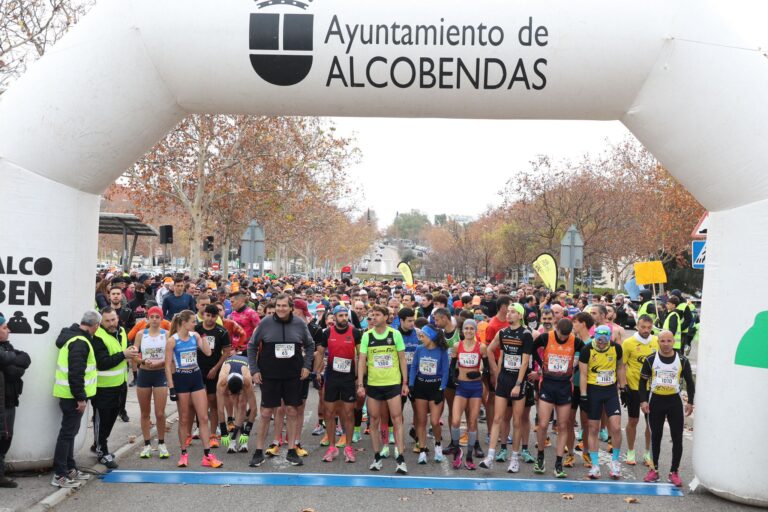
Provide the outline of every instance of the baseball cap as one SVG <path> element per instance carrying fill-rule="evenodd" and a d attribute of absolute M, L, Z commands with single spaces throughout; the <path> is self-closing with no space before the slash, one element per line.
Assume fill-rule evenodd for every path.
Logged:
<path fill-rule="evenodd" d="M 482 299 L 481 297 L 476 295 L 472 299 L 472 305 L 480 305 L 482 301 Z"/>
<path fill-rule="evenodd" d="M 167 277 L 163 279 L 163 284 L 172 284 L 174 282 L 172 277 Z"/>
<path fill-rule="evenodd" d="M 305 316 L 309 316 L 308 304 L 302 299 L 296 299 L 293 303 L 293 309 L 296 310 L 301 311 Z"/>
<path fill-rule="evenodd" d="M 333 314 L 335 315 L 339 313 L 349 313 L 349 309 L 346 307 L 341 305 L 337 305 L 333 310 Z"/>
<path fill-rule="evenodd" d="M 6 322 L 6 321 L 5 317 L 0 314 L 0 326 L 4 325 Z"/>
<path fill-rule="evenodd" d="M 611 334 L 610 328 L 608 326 L 602 325 L 600 326 L 599 326 L 595 329 L 594 338 L 597 339 L 600 337 L 604 337 L 610 340 Z"/>
<path fill-rule="evenodd" d="M 519 303 L 514 303 L 510 306 L 520 314 L 521 318 L 525 318 L 525 310 L 523 306 Z"/>
<path fill-rule="evenodd" d="M 487 287 L 485 290 L 485 294 L 488 294 L 493 293 L 493 289 L 491 287 Z"/>

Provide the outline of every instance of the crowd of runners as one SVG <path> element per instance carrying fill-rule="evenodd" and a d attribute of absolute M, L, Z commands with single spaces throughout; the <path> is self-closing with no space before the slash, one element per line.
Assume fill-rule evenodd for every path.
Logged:
<path fill-rule="evenodd" d="M 685 355 L 696 328 L 696 309 L 676 290 L 655 299 L 645 290 L 637 303 L 617 297 L 548 291 L 528 285 L 418 282 L 408 287 L 401 281 L 313 280 L 298 278 L 199 277 L 100 276 L 97 280 L 98 327 L 85 317 L 74 337 L 83 336 L 93 345 L 97 383 L 86 397 L 94 402 L 95 450 L 103 464 L 115 469 L 117 463 L 107 447 L 108 436 L 118 416 L 128 421 L 124 408 L 126 386 L 137 386 L 144 443 L 140 458 L 172 457 L 164 439 L 165 429 L 159 427 L 156 449 L 152 445 L 150 422 L 164 426 L 167 398 L 178 405 L 179 467 L 187 467 L 194 439 L 201 439 L 203 466 L 219 468 L 227 453 L 251 452 L 250 466 L 257 467 L 282 454 L 291 465 L 300 466 L 308 453 L 301 444 L 306 435 L 322 436 L 323 462 L 357 462 L 356 444 L 370 443 L 374 455 L 367 468 L 381 472 L 391 456 L 396 473 L 407 474 L 406 454 L 412 451 L 418 464 L 449 463 L 454 468 L 492 472 L 496 463 L 505 463 L 507 472 L 545 474 L 548 469 L 559 479 L 578 463 L 589 468 L 589 479 L 601 479 L 600 449 L 612 454 L 607 476 L 621 479 L 622 464 L 648 466 L 645 482 L 660 481 L 659 462 L 664 422 L 668 423 L 673 448 L 667 480 L 682 487 L 678 471 L 683 447 L 684 416 L 692 414 L 695 390 L 691 366 Z M 303 432 L 306 401 L 313 388 L 319 393 L 318 422 L 312 432 Z M 53 484 L 68 487 L 87 475 L 73 474 L 63 458 Z M 63 331 L 58 346 L 65 350 L 77 324 Z M 621 414 L 627 414 L 626 438 L 622 435 Z M 623 328 L 628 322 L 637 330 L 630 336 Z"/>

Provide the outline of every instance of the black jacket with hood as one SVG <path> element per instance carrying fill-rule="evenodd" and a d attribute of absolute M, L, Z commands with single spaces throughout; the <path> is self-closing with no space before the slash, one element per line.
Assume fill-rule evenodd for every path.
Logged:
<path fill-rule="evenodd" d="M 0 439 L 7 438 L 11 431 L 11 426 L 6 421 L 6 409 L 17 407 L 20 404 L 18 399 L 22 392 L 23 383 L 21 378 L 31 363 L 31 359 L 26 352 L 14 349 L 10 342 L 0 343 Z"/>
<path fill-rule="evenodd" d="M 79 339 L 72 342 L 69 347 L 68 362 L 68 376 L 69 386 L 72 394 L 77 401 L 83 401 L 87 400 L 84 383 L 84 377 L 88 356 L 90 349 L 88 345 L 85 341 Z M 72 338 L 76 336 L 83 336 L 92 341 L 92 336 L 86 331 L 80 328 L 79 324 L 72 324 L 71 326 L 62 329 L 56 341 L 56 346 L 60 349 Z"/>

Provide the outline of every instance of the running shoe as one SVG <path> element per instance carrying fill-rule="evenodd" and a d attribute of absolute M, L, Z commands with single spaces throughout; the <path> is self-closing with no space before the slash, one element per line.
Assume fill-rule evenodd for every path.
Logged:
<path fill-rule="evenodd" d="M 188 436 L 185 441 L 184 444 L 184 448 L 187 448 L 192 444 L 193 438 L 192 436 Z"/>
<path fill-rule="evenodd" d="M 344 448 L 347 444 L 347 440 L 346 435 L 342 434 L 338 439 L 335 445 L 337 448 Z"/>
<path fill-rule="evenodd" d="M 576 444 L 575 449 L 577 451 L 583 451 L 583 441 L 580 441 Z"/>
<path fill-rule="evenodd" d="M 337 422 L 336 425 L 335 430 L 336 436 L 337 438 L 343 434 L 343 429 L 339 422 Z"/>
<path fill-rule="evenodd" d="M 582 429 L 579 429 L 576 433 L 575 437 L 577 442 L 579 442 L 580 443 L 582 441 L 583 431 Z"/>
<path fill-rule="evenodd" d="M 451 441 L 443 450 L 443 454 L 446 455 L 451 455 L 455 454 L 458 448 L 458 446 Z"/>
<path fill-rule="evenodd" d="M 364 431 L 365 436 L 366 435 L 370 435 L 370 429 L 367 425 Z"/>
<path fill-rule="evenodd" d="M 627 450 L 626 455 L 625 463 L 628 465 L 632 466 L 636 465 L 636 455 L 634 450 Z"/>
<path fill-rule="evenodd" d="M 616 460 L 612 460 L 610 464 L 610 468 L 609 473 L 610 478 L 617 480 L 621 478 L 621 465 L 620 461 Z"/>
<path fill-rule="evenodd" d="M 607 442 L 609 437 L 607 429 L 600 429 L 599 434 L 599 440 L 603 442 Z"/>
<path fill-rule="evenodd" d="M 390 430 L 388 440 L 389 444 L 394 444 L 395 442 L 394 433 L 391 431 Z"/>
<path fill-rule="evenodd" d="M 271 457 L 274 457 L 278 455 L 280 451 L 280 449 L 279 445 L 273 442 L 268 447 L 265 451 L 266 454 Z"/>
<path fill-rule="evenodd" d="M 495 462 L 506 462 L 508 453 L 507 449 L 503 448 L 496 454 L 495 458 Z"/>
<path fill-rule="evenodd" d="M 484 458 L 478 465 L 481 468 L 490 470 L 493 466 L 493 458 L 489 455 Z"/>
<path fill-rule="evenodd" d="M 397 447 L 395 446 L 393 451 L 394 453 L 394 458 L 397 459 L 399 457 L 400 453 Z"/>
<path fill-rule="evenodd" d="M 354 433 L 353 431 L 352 443 L 357 443 L 359 442 L 361 438 L 361 434 L 359 428 L 355 428 Z"/>
<path fill-rule="evenodd" d="M 191 437 L 194 439 L 199 439 L 199 429 L 196 425 L 192 430 Z"/>
<path fill-rule="evenodd" d="M 339 453 L 339 449 L 334 446 L 332 446 L 327 449 L 325 454 L 322 459 L 323 462 L 333 462 L 336 457 Z"/>
<path fill-rule="evenodd" d="M 82 483 L 76 480 L 71 479 L 66 476 L 58 476 L 54 475 L 51 481 L 51 485 L 62 488 L 75 488 L 79 487 Z"/>
<path fill-rule="evenodd" d="M 346 464 L 347 463 L 352 463 L 356 462 L 356 457 L 354 448 L 350 446 L 346 446 L 344 449 L 344 455 Z"/>
<path fill-rule="evenodd" d="M 649 451 L 644 454 L 644 465 L 650 468 L 654 468 L 653 460 L 651 455 Z"/>
<path fill-rule="evenodd" d="M 435 446 L 435 451 L 434 460 L 437 464 L 443 462 L 444 458 L 442 448 L 439 444 Z"/>
<path fill-rule="evenodd" d="M 460 469 L 462 464 L 463 452 L 463 450 L 460 446 L 455 453 L 454 451 L 453 468 L 459 470 Z"/>
<path fill-rule="evenodd" d="M 659 475 L 657 471 L 653 469 L 650 469 L 644 478 L 644 482 L 651 483 L 658 482 L 660 479 Z"/>
<path fill-rule="evenodd" d="M 534 464 L 533 469 L 534 473 L 539 474 L 544 474 L 545 472 L 545 462 L 542 458 L 541 460 L 537 459 Z"/>
<path fill-rule="evenodd" d="M 168 459 L 170 456 L 170 454 L 165 444 L 166 443 L 159 443 L 158 446 L 158 457 L 161 459 Z"/>
<path fill-rule="evenodd" d="M 87 473 L 82 472 L 75 468 L 68 471 L 67 476 L 70 480 L 81 481 L 87 481 L 91 479 L 91 475 Z"/>
<path fill-rule="evenodd" d="M 408 473 L 406 462 L 404 460 L 401 462 L 397 463 L 396 469 L 396 473 L 398 474 L 402 474 L 404 475 Z"/>
<path fill-rule="evenodd" d="M 205 467 L 219 468 L 224 464 L 219 460 L 216 457 L 213 453 L 209 453 L 208 455 L 204 455 L 202 461 L 201 465 Z"/>
<path fill-rule="evenodd" d="M 309 453 L 304 449 L 300 443 L 297 443 L 294 448 L 297 454 L 301 457 L 307 457 Z"/>
<path fill-rule="evenodd" d="M 668 481 L 674 485 L 679 488 L 683 487 L 683 482 L 680 477 L 678 473 L 679 472 L 670 472 L 668 476 Z"/>
<path fill-rule="evenodd" d="M 473 448 L 473 456 L 479 459 L 485 458 L 485 454 L 481 447 L 479 441 L 476 441 Z"/>
<path fill-rule="evenodd" d="M 565 458 L 563 464 L 563 466 L 569 468 L 573 468 L 575 464 L 575 458 L 573 454 L 567 454 Z"/>
<path fill-rule="evenodd" d="M 427 464 L 428 458 L 427 453 L 425 452 L 420 452 L 419 455 L 417 463 L 420 464 Z"/>
<path fill-rule="evenodd" d="M 563 479 L 567 477 L 567 475 L 564 471 L 562 467 L 555 466 L 554 472 L 554 476 L 557 478 Z"/>
<path fill-rule="evenodd" d="M 509 436 L 508 434 L 507 440 L 507 444 L 512 444 L 513 441 L 511 433 Z"/>
<path fill-rule="evenodd" d="M 235 441 L 231 441 L 227 448 L 227 453 L 237 453 L 238 449 L 237 442 Z"/>
<path fill-rule="evenodd" d="M 325 427 L 318 423 L 313 430 L 312 433 L 313 436 L 319 436 L 325 433 Z"/>
<path fill-rule="evenodd" d="M 534 463 L 536 459 L 533 456 L 527 449 L 522 449 L 521 454 L 522 458 L 525 463 Z"/>
<path fill-rule="evenodd" d="M 265 458 L 263 454 L 258 451 L 256 451 L 253 456 L 249 464 L 250 467 L 258 467 L 262 465 L 265 461 Z"/>
<path fill-rule="evenodd" d="M 320 445 L 321 446 L 326 447 L 324 446 L 329 446 L 330 442 L 327 433 L 326 433 L 321 440 Z"/>
<path fill-rule="evenodd" d="M 293 466 L 299 466 L 303 465 L 302 459 L 297 453 L 295 449 L 289 449 L 286 455 L 286 461 L 290 463 Z"/>
<path fill-rule="evenodd" d="M 388 458 L 390 453 L 389 446 L 385 444 L 379 453 L 381 458 L 384 459 Z"/>
<path fill-rule="evenodd" d="M 218 448 L 220 445 L 218 437 L 214 435 L 211 435 L 209 439 L 209 448 Z"/>
<path fill-rule="evenodd" d="M 601 478 L 601 474 L 599 465 L 595 465 L 590 468 L 588 475 L 588 478 L 594 480 L 600 479 Z"/>
<path fill-rule="evenodd" d="M 380 459 L 378 460 L 374 460 L 370 466 L 369 465 L 369 470 L 374 471 L 381 471 L 381 470 L 383 466 L 383 461 L 384 460 Z"/>
<path fill-rule="evenodd" d="M 469 470 L 476 470 L 478 465 L 474 464 L 472 457 L 468 454 L 465 460 L 464 464 L 466 469 Z"/>
<path fill-rule="evenodd" d="M 592 466 L 592 462 L 591 458 L 589 454 L 583 451 L 582 456 L 583 461 L 583 466 L 586 468 L 591 468 Z"/>
<path fill-rule="evenodd" d="M 519 460 L 517 457 L 513 456 L 510 459 L 510 463 L 507 470 L 508 473 L 518 473 L 519 471 Z"/>
<path fill-rule="evenodd" d="M 485 408 L 481 406 L 478 418 L 479 423 L 480 422 L 485 422 L 486 420 L 486 415 Z"/>
<path fill-rule="evenodd" d="M 177 464 L 177 467 L 187 467 L 188 465 L 188 454 L 186 453 L 182 453 L 184 454 L 181 454 L 180 458 Z"/>
<path fill-rule="evenodd" d="M 238 452 L 241 453 L 247 453 L 248 451 L 248 447 L 247 443 L 242 443 L 244 444 L 238 444 L 237 449 Z"/>
<path fill-rule="evenodd" d="M 152 449 L 151 445 L 145 445 L 140 454 L 140 458 L 145 459 L 151 458 L 152 456 Z"/>
<path fill-rule="evenodd" d="M 409 435 L 414 441 L 418 442 L 418 438 L 417 436 L 415 427 L 412 426 L 409 430 Z"/>
<path fill-rule="evenodd" d="M 99 457 L 98 462 L 110 469 L 117 469 L 118 465 L 115 461 L 114 455 L 109 453 Z"/>
<path fill-rule="evenodd" d="M 460 446 L 465 447 L 468 445 L 468 432 L 464 432 L 460 437 L 459 444 Z"/>
<path fill-rule="evenodd" d="M 413 453 L 421 453 L 421 448 L 419 443 L 417 441 L 412 448 Z"/>

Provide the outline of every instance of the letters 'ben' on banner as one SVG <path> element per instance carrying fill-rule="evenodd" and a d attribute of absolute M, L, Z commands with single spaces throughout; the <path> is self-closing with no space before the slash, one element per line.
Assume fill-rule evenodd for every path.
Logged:
<path fill-rule="evenodd" d="M 637 284 L 641 285 L 656 284 L 662 284 L 667 282 L 667 276 L 661 261 L 651 261 L 649 262 L 640 262 L 634 264 L 635 279 Z"/>
<path fill-rule="evenodd" d="M 533 268 L 540 277 L 548 289 L 554 291 L 556 287 L 557 277 L 557 266 L 555 258 L 551 254 L 543 253 L 534 260 L 532 264 Z"/>

